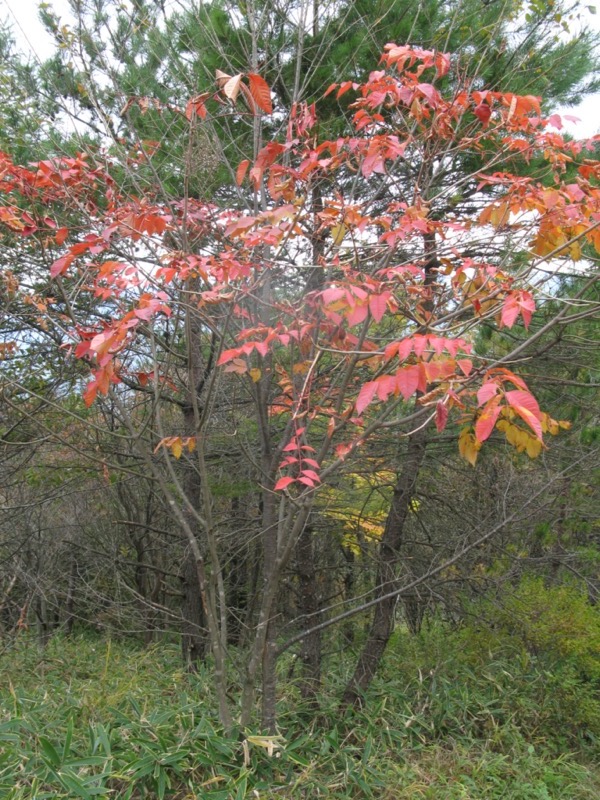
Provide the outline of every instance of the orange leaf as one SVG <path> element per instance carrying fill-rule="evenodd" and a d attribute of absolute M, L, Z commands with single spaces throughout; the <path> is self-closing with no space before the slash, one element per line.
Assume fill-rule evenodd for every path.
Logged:
<path fill-rule="evenodd" d="M 267 83 L 260 75 L 252 73 L 248 73 L 248 79 L 251 93 L 254 100 L 259 107 L 267 114 L 271 114 L 273 110 L 270 89 Z"/>
<path fill-rule="evenodd" d="M 56 231 L 55 236 L 55 241 L 58 246 L 62 245 L 68 236 L 69 230 L 67 227 L 61 227 Z"/>
<path fill-rule="evenodd" d="M 244 159 L 246 160 L 241 161 L 236 171 L 236 182 L 238 186 L 241 186 L 247 171 L 250 164 L 250 160 Z"/>

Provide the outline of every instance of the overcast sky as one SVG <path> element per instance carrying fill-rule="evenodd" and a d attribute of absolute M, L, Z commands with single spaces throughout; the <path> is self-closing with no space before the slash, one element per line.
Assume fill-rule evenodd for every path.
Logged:
<path fill-rule="evenodd" d="M 53 53 L 53 45 L 38 19 L 39 0 L 0 0 L 0 20 L 8 21 L 19 46 L 24 52 L 30 52 L 42 61 Z M 565 125 L 572 134 L 580 138 L 594 135 L 600 131 L 600 95 L 592 95 L 576 108 L 556 109 L 560 112 L 571 114 L 580 118 L 580 122 L 575 125 L 566 122 Z M 67 0 L 48 0 L 48 4 L 68 23 L 70 14 Z M 581 16 L 587 19 L 590 25 L 600 32 L 600 15 L 591 14 L 587 9 L 591 7 L 585 3 L 581 3 Z"/>

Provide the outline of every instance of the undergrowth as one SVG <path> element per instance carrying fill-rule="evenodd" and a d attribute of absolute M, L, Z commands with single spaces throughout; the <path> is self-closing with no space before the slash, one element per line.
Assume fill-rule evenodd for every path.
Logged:
<path fill-rule="evenodd" d="M 59 800 L 109 798 L 160 800 L 242 800 L 246 798 L 374 798 L 386 800 L 592 800 L 600 795 L 600 772 L 594 765 L 600 733 L 597 665 L 592 651 L 582 643 L 535 649 L 499 615 L 496 627 L 479 625 L 455 630 L 434 622 L 419 637 L 397 632 L 383 669 L 362 710 L 343 720 L 335 706 L 350 662 L 336 656 L 336 670 L 330 669 L 318 719 L 302 708 L 293 681 L 283 682 L 280 704 L 281 738 L 224 737 L 215 716 L 209 667 L 192 676 L 182 671 L 177 647 L 165 643 L 145 650 L 131 643 L 79 635 L 70 639 L 56 636 L 43 651 L 26 638 L 18 639 L 0 655 L 0 797 L 9 800 Z"/>

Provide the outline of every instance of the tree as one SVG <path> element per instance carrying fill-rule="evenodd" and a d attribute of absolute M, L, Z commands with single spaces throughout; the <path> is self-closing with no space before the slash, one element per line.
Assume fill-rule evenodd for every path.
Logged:
<path fill-rule="evenodd" d="M 83 150 L 96 159 L 99 147 L 106 147 L 111 163 L 111 175 L 123 194 L 145 195 L 161 204 L 173 205 L 182 195 L 223 208 L 244 202 L 251 212 L 257 199 L 247 182 L 235 187 L 233 177 L 241 160 L 254 160 L 266 140 L 285 141 L 285 117 L 295 103 L 319 97 L 332 78 L 364 80 L 388 38 L 460 52 L 461 67 L 480 89 L 544 94 L 551 100 L 571 100 L 594 87 L 595 50 L 590 35 L 556 37 L 558 15 L 566 26 L 573 10 L 568 2 L 552 8 L 544 4 L 515 2 L 483 4 L 476 1 L 383 4 L 374 16 L 372 4 L 350 3 L 277 2 L 270 0 L 248 4 L 215 2 L 179 11 L 156 3 L 135 2 L 131 6 L 109 2 L 73 3 L 71 20 L 61 20 L 46 6 L 41 16 L 57 44 L 57 53 L 29 80 L 28 98 L 60 121 L 75 121 L 75 136 L 49 136 L 54 152 L 72 156 Z M 236 114 L 230 113 L 231 96 L 222 97 L 221 108 L 203 119 L 204 108 L 213 91 L 216 70 L 223 85 L 227 75 L 260 74 L 272 89 L 270 100 L 277 113 L 260 117 L 238 104 Z M 187 631 L 182 640 L 184 657 L 190 668 L 205 654 L 204 621 L 191 552 L 181 565 L 183 602 Z M 192 385 L 204 385 L 194 377 L 212 370 L 211 344 L 177 348 L 180 369 L 173 382 L 187 386 L 188 402 L 167 399 L 181 413 L 184 439 L 193 428 Z M 457 154 L 451 169 L 435 178 L 445 182 L 456 211 L 467 214 L 475 184 L 453 191 L 458 175 L 477 172 L 479 153 Z M 296 554 L 306 606 L 300 614 L 313 614 L 317 567 L 313 555 L 312 521 L 304 530 Z M 338 98 L 332 93 L 321 102 L 319 131 L 326 139 L 342 135 L 349 120 L 348 93 Z M 193 502 L 185 511 L 197 537 L 204 538 L 198 528 L 202 489 L 192 458 L 180 462 L 178 477 Z M 330 237 L 327 228 L 312 228 L 313 263 L 317 263 Z M 247 489 L 246 476 L 230 503 L 246 503 L 247 497 L 266 514 L 269 506 Z M 315 180 L 309 194 L 315 217 L 323 210 L 320 183 Z M 181 345 L 194 327 L 180 325 L 166 335 Z M 187 250 L 201 243 L 181 240 L 173 232 L 168 246 Z M 38 254 L 28 253 L 23 266 L 29 277 Z M 185 110 L 197 115 L 192 127 L 182 111 L 191 95 L 193 102 Z M 409 185 L 420 171 L 408 169 L 402 180 Z M 322 278 L 320 270 L 314 270 L 312 288 L 318 288 Z M 253 603 L 240 600 L 247 614 L 252 614 Z M 308 648 L 319 653 L 318 633 Z M 222 593 L 228 591 L 227 576 L 220 579 Z M 241 623 L 234 617 L 228 622 L 235 627 Z M 319 673 L 318 657 L 311 670 Z M 199 341 L 204 331 L 196 325 Z M 235 80 L 228 89 L 235 94 Z"/>
<path fill-rule="evenodd" d="M 313 107 L 297 103 L 290 114 L 285 141 L 267 141 L 253 162 L 242 161 L 235 176 L 253 198 L 251 211 L 185 196 L 165 199 L 160 186 L 141 197 L 111 176 L 110 155 L 46 160 L 29 169 L 2 157 L 3 225 L 15 250 L 46 254 L 57 297 L 40 299 L 30 286 L 9 286 L 15 298 L 5 311 L 32 303 L 65 358 L 89 362 L 93 374 L 83 394 L 87 407 L 110 402 L 113 434 L 125 438 L 135 458 L 159 488 L 192 553 L 213 660 L 222 723 L 230 728 L 228 633 L 230 619 L 225 561 L 231 556 L 229 514 L 210 469 L 213 460 L 230 458 L 225 448 L 234 432 L 257 501 L 251 515 L 251 536 L 261 539 L 261 583 L 245 621 L 248 643 L 241 676 L 241 725 L 251 725 L 258 676 L 262 676 L 263 727 L 273 731 L 276 719 L 276 660 L 289 643 L 278 639 L 278 606 L 284 573 L 310 524 L 319 496 L 383 434 L 406 440 L 381 546 L 371 604 L 376 609 L 372 632 L 345 699 L 353 703 L 369 684 L 390 635 L 395 597 L 405 589 L 398 582 L 398 551 L 431 428 L 444 432 L 449 419 L 458 424 L 458 449 L 472 465 L 494 429 L 534 458 L 557 425 L 539 406 L 524 380 L 507 367 L 553 327 L 596 313 L 596 305 L 578 305 L 584 286 L 540 328 L 498 358 L 487 359 L 475 350 L 477 332 L 492 321 L 509 330 L 520 318 L 528 329 L 540 291 L 553 278 L 541 268 L 581 257 L 580 244 L 598 245 L 599 165 L 591 157 L 593 147 L 563 139 L 558 118 L 543 119 L 538 98 L 479 89 L 463 77 L 459 61 L 442 52 L 389 44 L 380 68 L 363 84 L 331 85 L 328 95 L 354 93 L 350 134 L 320 142 Z M 193 132 L 207 114 L 250 115 L 257 127 L 272 108 L 268 85 L 257 72 L 218 78 L 218 91 L 170 114 L 179 114 Z M 18 343 L 2 346 L 7 366 L 38 346 L 37 327 L 30 327 Z M 112 171 L 135 176 L 137 164 L 152 165 L 151 154 L 134 152 Z M 78 227 L 56 225 L 67 208 L 78 214 Z M 519 175 L 519 166 L 537 159 L 535 176 Z"/>

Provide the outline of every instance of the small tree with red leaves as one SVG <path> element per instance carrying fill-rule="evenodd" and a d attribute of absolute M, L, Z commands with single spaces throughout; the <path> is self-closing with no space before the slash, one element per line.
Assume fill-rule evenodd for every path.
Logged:
<path fill-rule="evenodd" d="M 52 253 L 53 299 L 13 282 L 7 269 L 2 280 L 19 302 L 34 305 L 39 323 L 59 330 L 62 352 L 85 363 L 91 374 L 83 395 L 88 406 L 110 400 L 139 455 L 162 490 L 191 550 L 212 653 L 222 722 L 231 727 L 224 542 L 208 463 L 225 439 L 243 455 L 259 496 L 254 526 L 262 544 L 261 577 L 242 674 L 241 725 L 251 725 L 258 677 L 262 677 L 263 725 L 275 729 L 276 659 L 291 643 L 281 639 L 277 621 L 282 575 L 303 538 L 311 535 L 309 520 L 322 489 L 365 453 L 372 438 L 385 430 L 408 441 L 402 463 L 392 466 L 397 478 L 382 540 L 373 597 L 373 625 L 344 700 L 354 704 L 372 679 L 391 632 L 398 584 L 398 549 L 428 440 L 442 430 L 454 430 L 460 454 L 474 466 L 484 443 L 496 432 L 533 458 L 559 426 L 538 403 L 514 365 L 548 329 L 592 310 L 577 308 L 577 297 L 499 359 L 491 361 L 477 353 L 476 336 L 483 323 L 507 330 L 518 323 L 528 330 L 537 305 L 551 294 L 554 271 L 600 247 L 600 163 L 593 159 L 594 144 L 565 140 L 559 117 L 543 118 L 538 97 L 479 90 L 468 81 L 452 55 L 388 44 L 380 66 L 364 84 L 332 84 L 326 94 L 352 95 L 348 135 L 321 141 L 315 107 L 294 105 L 283 138 L 258 145 L 255 160 L 241 163 L 236 174 L 238 203 L 225 208 L 190 198 L 124 194 L 111 176 L 111 166 L 83 158 L 57 159 L 22 168 L 2 156 L 0 222 L 19 246 Z M 186 114 L 192 131 L 212 113 L 250 113 L 258 132 L 261 116 L 272 112 L 268 88 L 260 76 L 218 74 L 216 94 L 194 97 L 183 111 L 170 107 L 163 112 Z M 152 404 L 153 431 L 141 430 L 135 397 Z M 176 464 L 183 457 L 193 462 L 195 482 L 186 483 Z M 332 617 L 293 638 L 309 638 L 337 619 Z M 126 166 L 134 176 L 136 159 L 152 160 L 143 147 Z M 18 345 L 6 340 L 2 351 L 7 359 Z M 319 664 L 305 662 L 317 682 Z M 18 344 L 26 349 L 34 334 L 30 332 Z M 182 412 L 176 424 L 170 408 Z"/>

